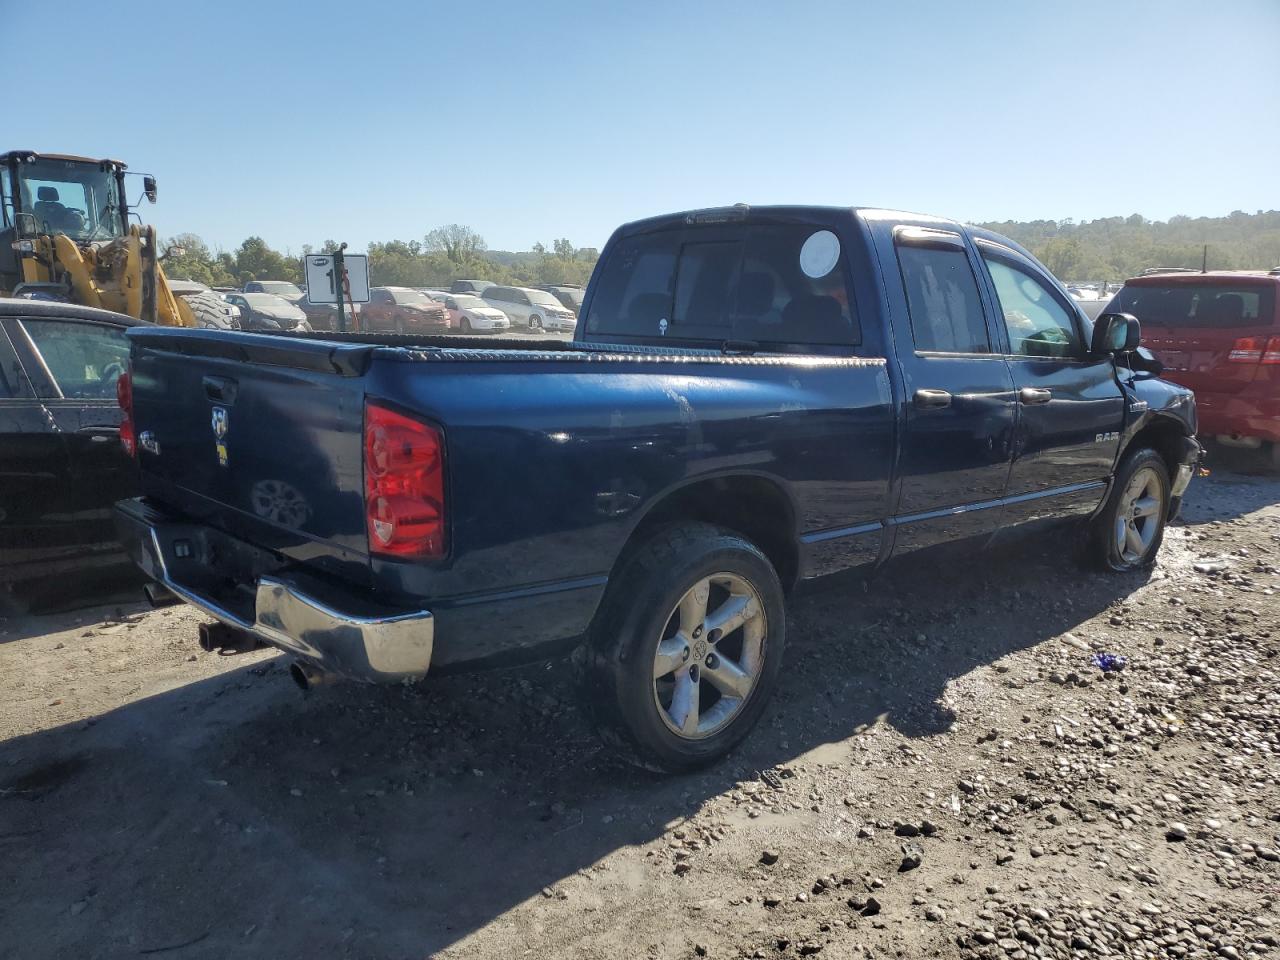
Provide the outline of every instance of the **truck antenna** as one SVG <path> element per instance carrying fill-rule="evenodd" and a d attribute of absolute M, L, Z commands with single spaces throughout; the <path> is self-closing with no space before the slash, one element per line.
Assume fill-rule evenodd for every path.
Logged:
<path fill-rule="evenodd" d="M 1203 248 L 1202 261 L 1202 274 L 1207 272 L 1207 244 L 1205 244 Z"/>

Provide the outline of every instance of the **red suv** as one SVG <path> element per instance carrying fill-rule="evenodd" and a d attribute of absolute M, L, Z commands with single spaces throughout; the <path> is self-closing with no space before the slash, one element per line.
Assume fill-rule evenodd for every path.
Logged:
<path fill-rule="evenodd" d="M 1200 436 L 1212 436 L 1223 444 L 1259 448 L 1268 443 L 1274 466 L 1280 466 L 1280 268 L 1269 272 L 1169 272 L 1148 274 L 1128 280 L 1106 310 L 1131 313 L 1141 321 L 1142 343 L 1156 354 L 1165 367 L 1163 377 L 1191 388 L 1196 393 Z"/>
<path fill-rule="evenodd" d="M 368 331 L 407 333 L 424 333 L 439 334 L 448 333 L 450 326 L 448 314 L 444 305 L 410 287 L 372 287 L 369 302 L 359 311 L 361 329 Z"/>

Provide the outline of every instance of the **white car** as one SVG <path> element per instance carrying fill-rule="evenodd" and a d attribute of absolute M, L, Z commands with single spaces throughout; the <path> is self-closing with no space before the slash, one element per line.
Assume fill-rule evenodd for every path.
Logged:
<path fill-rule="evenodd" d="M 465 334 L 475 332 L 499 332 L 509 330 L 512 323 L 503 311 L 491 306 L 478 296 L 467 294 L 454 294 L 441 291 L 426 291 L 427 295 L 445 306 L 449 314 L 451 328 Z"/>
<path fill-rule="evenodd" d="M 488 305 L 502 310 L 514 324 L 527 327 L 531 330 L 539 330 L 573 332 L 576 328 L 576 321 L 573 312 L 567 309 L 550 293 L 536 289 L 507 286 L 491 286 L 484 291 L 483 299 Z"/>

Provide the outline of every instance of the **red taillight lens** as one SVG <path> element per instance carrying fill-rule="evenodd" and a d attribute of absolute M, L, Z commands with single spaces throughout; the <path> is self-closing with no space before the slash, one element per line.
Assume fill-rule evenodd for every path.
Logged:
<path fill-rule="evenodd" d="M 443 437 L 436 428 L 374 403 L 368 403 L 365 410 L 364 436 L 365 446 L 365 495 L 368 539 L 371 552 L 404 557 L 441 557 L 446 552 L 446 536 Z"/>
<path fill-rule="evenodd" d="M 1271 365 L 1280 364 L 1280 335 L 1269 339 L 1262 354 L 1260 362 L 1265 365 Z"/>
<path fill-rule="evenodd" d="M 120 425 L 119 432 L 121 443 L 126 453 L 131 457 L 136 456 L 136 432 L 133 420 L 133 401 L 131 375 L 127 370 L 118 377 L 116 384 L 116 392 L 118 404 L 124 413 L 123 419 Z"/>
<path fill-rule="evenodd" d="M 1264 338 L 1256 337 L 1243 337 L 1236 340 L 1228 356 L 1229 362 L 1248 363 L 1256 363 L 1262 358 L 1264 350 Z"/>

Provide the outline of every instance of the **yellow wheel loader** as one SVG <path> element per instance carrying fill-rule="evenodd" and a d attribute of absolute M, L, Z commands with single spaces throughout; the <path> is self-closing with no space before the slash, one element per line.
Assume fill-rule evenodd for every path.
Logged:
<path fill-rule="evenodd" d="M 143 225 L 135 211 L 130 209 L 125 190 L 126 165 L 119 161 L 23 151 L 0 153 L 0 296 L 28 296 L 56 299 L 112 310 L 166 326 L 197 326 L 194 314 L 185 300 L 174 296 L 161 267 L 155 228 Z M 152 176 L 143 176 L 143 194 L 154 204 L 157 184 Z"/>

